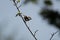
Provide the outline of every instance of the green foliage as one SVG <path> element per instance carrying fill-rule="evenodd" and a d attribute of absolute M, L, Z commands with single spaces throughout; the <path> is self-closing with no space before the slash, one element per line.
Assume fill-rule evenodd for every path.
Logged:
<path fill-rule="evenodd" d="M 20 3 L 20 0 L 17 0 L 17 3 Z"/>
<path fill-rule="evenodd" d="M 27 4 L 28 2 L 37 3 L 38 0 L 25 0 L 24 4 Z"/>
<path fill-rule="evenodd" d="M 57 11 L 52 10 L 48 9 L 43 9 L 39 14 L 45 19 L 47 19 L 49 24 L 55 25 L 56 28 L 60 29 L 60 13 Z"/>
<path fill-rule="evenodd" d="M 36 0 L 31 0 L 31 2 L 36 3 L 38 1 Z"/>
<path fill-rule="evenodd" d="M 20 2 L 20 0 L 17 1 Z"/>
<path fill-rule="evenodd" d="M 44 3 L 49 6 L 51 6 L 53 4 L 51 0 L 45 0 Z"/>
<path fill-rule="evenodd" d="M 21 13 L 19 11 L 16 15 L 16 17 L 21 15 Z"/>

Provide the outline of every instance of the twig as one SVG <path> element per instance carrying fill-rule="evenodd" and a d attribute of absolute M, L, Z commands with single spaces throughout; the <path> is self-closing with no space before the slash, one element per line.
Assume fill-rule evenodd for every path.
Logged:
<path fill-rule="evenodd" d="M 19 7 L 17 8 L 19 8 L 23 5 L 19 5 Z"/>
<path fill-rule="evenodd" d="M 31 34 L 34 38 L 36 40 L 38 39 L 34 36 L 34 34 L 33 33 L 28 26 L 22 15 L 20 14 L 19 16 L 21 17 L 24 23 Z M 14 2 L 15 5 L 18 11 L 19 12 L 20 12 L 19 8 L 18 8 L 16 3 Z"/>
<path fill-rule="evenodd" d="M 57 32 L 58 34 L 58 31 L 56 31 L 56 32 L 52 34 L 50 40 L 52 40 L 52 39 Z"/>
<path fill-rule="evenodd" d="M 34 33 L 34 37 L 38 31 L 37 29 Z"/>

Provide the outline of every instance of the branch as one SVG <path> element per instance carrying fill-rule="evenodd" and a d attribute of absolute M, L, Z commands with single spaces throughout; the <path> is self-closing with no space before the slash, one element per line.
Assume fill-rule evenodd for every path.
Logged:
<path fill-rule="evenodd" d="M 36 34 L 39 30 L 36 30 L 34 33 L 34 37 Z"/>
<path fill-rule="evenodd" d="M 52 39 L 57 32 L 58 34 L 58 31 L 56 31 L 56 32 L 52 34 L 50 40 L 52 40 Z"/>
<path fill-rule="evenodd" d="M 31 34 L 34 38 L 36 40 L 38 39 L 34 36 L 34 34 L 33 33 L 28 26 L 26 22 L 21 14 L 18 15 L 22 18 L 22 19 L 25 25 Z M 20 12 L 19 8 L 17 6 L 16 2 L 13 1 L 18 11 L 19 12 Z"/>

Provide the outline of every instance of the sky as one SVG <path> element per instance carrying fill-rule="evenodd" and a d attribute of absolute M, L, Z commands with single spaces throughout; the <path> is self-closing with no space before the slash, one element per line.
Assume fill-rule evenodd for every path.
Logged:
<path fill-rule="evenodd" d="M 0 3 L 0 40 L 9 40 L 9 38 L 12 38 L 12 40 L 34 40 L 34 39 L 26 27 L 24 23 L 20 17 L 19 16 L 17 17 L 14 16 L 18 13 L 16 12 L 18 12 L 16 8 L 13 3 L 9 0 L 1 0 Z M 48 21 L 43 20 L 41 16 L 38 15 L 39 12 L 44 5 L 43 2 L 43 0 L 39 0 L 41 1 L 37 1 L 40 3 L 37 5 L 31 3 L 25 4 L 27 5 L 22 5 L 20 8 L 21 13 L 23 13 L 23 14 L 31 17 L 33 19 L 31 21 L 27 22 L 27 23 L 29 27 L 33 33 L 37 30 L 39 30 L 36 34 L 37 39 L 40 40 L 49 40 L 51 36 L 51 34 L 57 31 L 57 29 L 52 26 L 54 25 L 50 25 L 46 22 Z M 59 3 L 60 5 L 59 1 L 53 0 L 53 4 L 54 4 L 52 7 L 52 9 L 60 11 L 60 8 L 58 7 L 60 7 Z M 58 37 L 58 32 L 53 38 L 53 40 L 60 40 L 59 35 Z M 22 1 L 24 0 L 21 0 L 21 5 L 23 2 Z"/>

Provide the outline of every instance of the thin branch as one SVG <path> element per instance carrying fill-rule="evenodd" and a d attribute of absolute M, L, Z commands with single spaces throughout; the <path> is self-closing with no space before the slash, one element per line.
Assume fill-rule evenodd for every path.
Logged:
<path fill-rule="evenodd" d="M 34 37 L 38 31 L 37 29 L 34 33 Z"/>
<path fill-rule="evenodd" d="M 23 5 L 19 5 L 18 8 L 19 8 Z"/>
<path fill-rule="evenodd" d="M 35 37 L 33 33 L 28 26 L 22 15 L 20 14 L 19 16 L 21 17 L 25 25 L 31 34 L 34 38 L 36 40 L 38 39 Z M 19 8 L 18 8 L 16 3 L 14 2 L 15 5 L 18 11 L 19 12 L 20 12 Z"/>
<path fill-rule="evenodd" d="M 26 23 L 26 22 L 23 18 L 21 14 L 21 17 L 26 26 L 30 32 L 31 34 L 35 39 L 36 40 L 37 40 L 37 39 L 32 32 Z"/>
<path fill-rule="evenodd" d="M 56 32 L 52 34 L 50 40 L 52 40 L 52 39 L 57 32 L 58 34 L 58 31 L 56 31 Z"/>

